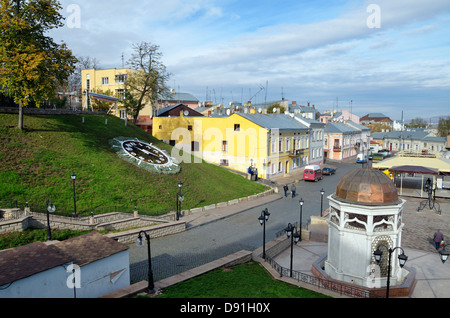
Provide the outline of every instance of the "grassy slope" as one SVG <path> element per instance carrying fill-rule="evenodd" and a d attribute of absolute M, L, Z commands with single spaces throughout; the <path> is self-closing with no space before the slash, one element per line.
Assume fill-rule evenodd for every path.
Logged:
<path fill-rule="evenodd" d="M 16 129 L 17 115 L 0 114 L 0 201 L 18 200 L 21 205 L 27 200 L 33 210 L 44 207 L 47 199 L 51 199 L 58 210 L 73 211 L 73 190 L 70 176 L 72 171 L 76 173 L 77 211 L 89 212 L 105 206 L 124 205 L 133 207 L 136 200 L 139 211 L 152 211 L 160 213 L 175 209 L 175 202 L 178 181 L 183 182 L 183 209 L 198 207 L 249 195 L 264 191 L 265 187 L 249 181 L 222 168 L 206 163 L 182 163 L 182 171 L 176 175 L 166 175 L 150 173 L 120 159 L 107 142 L 117 136 L 136 137 L 143 141 L 149 142 L 171 153 L 171 147 L 162 143 L 129 122 L 126 128 L 123 121 L 115 117 L 103 115 L 84 115 L 86 123 L 82 124 L 81 115 L 59 116 L 24 116 L 24 131 Z M 107 117 L 108 124 L 104 125 Z"/>

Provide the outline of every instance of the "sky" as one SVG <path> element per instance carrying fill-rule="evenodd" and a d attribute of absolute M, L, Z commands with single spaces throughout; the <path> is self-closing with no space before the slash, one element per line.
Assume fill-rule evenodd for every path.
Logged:
<path fill-rule="evenodd" d="M 450 0 L 341 0 L 329 1 L 277 0 L 166 0 L 162 1 L 150 0 L 60 0 L 62 15 L 66 18 L 64 26 L 49 33 L 57 42 L 64 41 L 76 56 L 87 56 L 98 60 L 101 68 L 125 68 L 133 50 L 133 44 L 148 42 L 159 46 L 163 62 L 172 76 L 167 84 L 176 91 L 190 93 L 202 101 L 208 100 L 226 105 L 233 101 L 259 103 L 277 101 L 283 98 L 305 106 L 308 102 L 320 111 L 350 109 L 359 117 L 371 113 L 382 113 L 394 120 L 400 120 L 403 114 L 405 120 L 419 117 L 427 119 L 434 116 L 450 116 Z"/>

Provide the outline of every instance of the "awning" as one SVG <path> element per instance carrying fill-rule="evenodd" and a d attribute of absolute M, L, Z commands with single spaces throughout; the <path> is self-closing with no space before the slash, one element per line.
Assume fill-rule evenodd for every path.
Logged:
<path fill-rule="evenodd" d="M 415 173 L 420 174 L 425 174 L 438 175 L 439 171 L 434 169 L 426 168 L 428 167 L 418 166 L 408 165 L 404 165 L 402 166 L 398 166 L 390 168 L 389 170 L 395 172 Z"/>

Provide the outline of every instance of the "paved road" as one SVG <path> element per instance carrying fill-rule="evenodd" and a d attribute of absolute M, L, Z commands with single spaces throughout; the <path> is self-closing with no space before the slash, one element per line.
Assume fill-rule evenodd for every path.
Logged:
<path fill-rule="evenodd" d="M 311 215 L 320 215 L 321 201 L 320 189 L 324 188 L 325 192 L 323 203 L 323 210 L 328 207 L 327 195 L 334 193 L 339 180 L 348 172 L 359 167 L 355 164 L 339 163 L 334 165 L 337 169 L 336 174 L 331 176 L 324 176 L 323 180 L 315 183 L 303 181 L 296 183 L 297 193 L 295 198 L 289 196 L 249 210 L 221 220 L 174 235 L 151 240 L 152 266 L 154 273 L 155 281 L 185 270 L 242 250 L 254 250 L 262 246 L 262 229 L 257 219 L 260 215 L 263 208 L 267 208 L 271 214 L 269 220 L 266 224 L 266 242 L 274 239 L 277 233 L 285 228 L 289 222 L 293 223 L 298 222 L 300 217 L 299 202 L 300 197 L 305 201 L 303 208 L 303 224 L 308 223 Z M 147 258 L 147 249 L 139 249 L 134 245 L 130 245 L 130 264 L 140 264 L 142 268 L 146 268 L 145 262 Z M 143 274 L 143 278 L 147 277 Z"/>

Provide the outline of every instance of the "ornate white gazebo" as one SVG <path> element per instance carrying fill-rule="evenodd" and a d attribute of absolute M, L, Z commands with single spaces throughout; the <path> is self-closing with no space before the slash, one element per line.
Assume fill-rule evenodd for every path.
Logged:
<path fill-rule="evenodd" d="M 390 285 L 394 286 L 403 282 L 408 272 L 400 268 L 397 256 L 401 245 L 401 237 L 403 225 L 402 220 L 402 212 L 405 200 L 399 198 L 394 184 L 385 174 L 377 170 L 360 168 L 352 171 L 343 177 L 339 183 L 334 194 L 329 196 L 330 212 L 328 218 L 328 253 L 324 265 L 324 269 L 329 278 L 352 284 L 370 288 L 383 287 L 387 285 L 389 248 L 392 253 Z M 375 261 L 374 253 L 377 249 L 383 252 L 380 263 Z"/>

